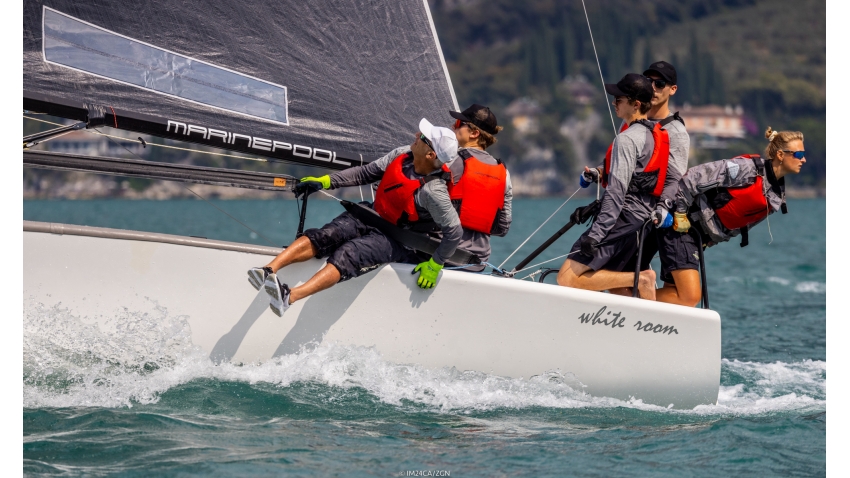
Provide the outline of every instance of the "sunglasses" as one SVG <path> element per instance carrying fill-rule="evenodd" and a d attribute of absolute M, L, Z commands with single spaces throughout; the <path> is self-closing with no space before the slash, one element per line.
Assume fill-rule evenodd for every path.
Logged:
<path fill-rule="evenodd" d="M 618 96 L 620 97 L 615 97 L 614 101 L 611 103 L 616 106 L 618 104 L 622 101 L 627 101 L 628 99 L 628 97 L 622 96 Z"/>
<path fill-rule="evenodd" d="M 805 150 L 798 151 L 782 150 L 783 152 L 788 153 L 792 153 L 793 157 L 799 160 L 805 158 Z"/>
<path fill-rule="evenodd" d="M 657 89 L 662 89 L 666 87 L 669 83 L 665 80 L 663 79 L 650 79 L 654 85 Z"/>
<path fill-rule="evenodd" d="M 421 132 L 419 138 L 433 151 L 435 151 L 433 146 L 431 142 L 424 136 Z"/>
<path fill-rule="evenodd" d="M 467 122 L 465 122 L 457 118 L 454 124 L 454 129 L 459 129 L 464 126 L 468 126 L 470 124 Z"/>

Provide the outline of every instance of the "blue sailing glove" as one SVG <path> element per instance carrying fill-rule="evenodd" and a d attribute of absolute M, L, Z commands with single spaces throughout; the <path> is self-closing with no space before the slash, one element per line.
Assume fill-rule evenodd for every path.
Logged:
<path fill-rule="evenodd" d="M 439 273 L 443 266 L 435 263 L 432 256 L 428 261 L 420 263 L 413 269 L 412 273 L 420 272 L 417 282 L 418 286 L 423 289 L 429 289 L 435 287 Z"/>
<path fill-rule="evenodd" d="M 599 174 L 597 168 L 589 168 L 585 167 L 585 171 L 581 173 L 580 178 L 580 184 L 581 188 L 586 188 L 593 183 L 598 182 L 598 178 Z"/>
<path fill-rule="evenodd" d="M 657 228 L 667 228 L 673 226 L 673 216 L 669 214 L 667 210 L 662 208 L 658 208 L 652 213 L 651 218 L 653 222 Z"/>

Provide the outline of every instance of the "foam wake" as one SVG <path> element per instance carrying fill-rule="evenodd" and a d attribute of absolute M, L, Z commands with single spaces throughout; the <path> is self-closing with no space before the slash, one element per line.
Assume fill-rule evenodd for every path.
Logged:
<path fill-rule="evenodd" d="M 384 402 L 402 407 L 448 412 L 538 407 L 551 408 L 607 408 L 624 407 L 663 413 L 710 415 L 756 415 L 786 412 L 822 411 L 826 409 L 826 363 L 819 361 L 760 363 L 723 360 L 719 403 L 685 411 L 670 410 L 635 400 L 627 401 L 587 395 L 573 375 L 549 372 L 527 380 L 506 378 L 478 372 L 460 371 L 453 368 L 432 369 L 388 362 L 375 349 L 325 343 L 308 353 L 286 356 L 260 364 L 238 366 L 230 364 L 213 365 L 205 352 L 191 343 L 189 327 L 183 317 L 171 317 L 165 309 L 156 307 L 148 314 L 119 311 L 108 318 L 98 318 L 99 326 L 93 320 L 78 318 L 59 306 L 51 308 L 24 302 L 24 408 L 89 406 L 124 407 L 157 402 L 161 394 L 173 388 L 197 379 L 272 384 L 281 387 L 308 382 L 346 389 L 359 386 Z"/>

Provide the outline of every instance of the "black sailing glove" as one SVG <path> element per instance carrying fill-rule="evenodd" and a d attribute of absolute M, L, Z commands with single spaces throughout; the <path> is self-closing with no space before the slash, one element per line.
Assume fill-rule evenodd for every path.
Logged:
<path fill-rule="evenodd" d="M 582 236 L 580 244 L 581 253 L 589 257 L 593 257 L 598 249 L 599 247 L 599 243 L 597 240 L 586 235 Z"/>

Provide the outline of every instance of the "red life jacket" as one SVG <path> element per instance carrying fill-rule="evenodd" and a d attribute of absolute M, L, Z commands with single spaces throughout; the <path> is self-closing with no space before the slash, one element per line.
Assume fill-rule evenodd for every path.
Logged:
<path fill-rule="evenodd" d="M 723 226 L 729 230 L 745 228 L 754 223 L 766 217 L 769 213 L 768 201 L 764 193 L 764 183 L 763 176 L 765 167 L 758 154 L 739 156 L 752 159 L 755 163 L 758 174 L 753 184 L 748 186 L 732 188 L 721 188 L 714 196 L 711 202 L 717 216 Z"/>
<path fill-rule="evenodd" d="M 656 197 L 661 196 L 666 178 L 669 160 L 669 136 L 664 127 L 674 120 L 678 120 L 684 124 L 677 112 L 653 125 L 639 122 L 650 129 L 654 143 L 652 153 L 649 160 L 641 171 L 637 171 L 633 174 L 638 177 L 643 176 L 642 180 L 630 184 L 629 191 L 648 193 Z M 611 164 L 613 142 L 606 152 L 604 168 L 601 177 L 601 185 L 607 188 Z M 621 128 L 621 132 L 625 131 L 629 125 L 624 124 Z"/>
<path fill-rule="evenodd" d="M 408 158 L 412 160 L 412 153 L 408 152 L 399 156 L 392 161 L 385 171 L 380 182 L 373 205 L 374 210 L 382 217 L 393 224 L 399 226 L 419 221 L 419 217 L 415 204 L 415 192 L 428 182 L 443 178 L 439 176 L 428 176 L 418 179 L 408 179 L 403 172 L 402 165 Z"/>
<path fill-rule="evenodd" d="M 496 165 L 487 164 L 479 160 L 463 149 L 458 152 L 463 162 L 464 169 L 460 179 L 457 183 L 449 181 L 447 185 L 450 198 L 458 213 L 462 227 L 468 229 L 488 234 L 501 231 L 494 231 L 497 216 L 504 207 L 504 196 L 507 174 L 505 166 L 498 160 Z M 444 165 L 442 170 L 450 172 L 448 166 Z"/>
<path fill-rule="evenodd" d="M 613 147 L 613 141 L 607 150 L 604 163 L 603 170 L 601 176 L 601 184 L 603 188 L 607 188 L 608 182 L 609 173 L 611 169 L 611 158 Z M 630 126 L 624 122 L 621 127 L 620 133 L 624 132 Z"/>

